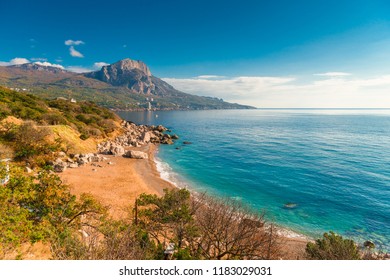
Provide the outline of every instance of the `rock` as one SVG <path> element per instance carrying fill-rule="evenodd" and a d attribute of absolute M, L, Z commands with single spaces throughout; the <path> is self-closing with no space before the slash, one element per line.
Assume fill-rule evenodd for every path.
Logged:
<path fill-rule="evenodd" d="M 61 151 L 62 152 L 58 152 L 58 156 L 61 157 L 66 157 L 66 153 Z"/>
<path fill-rule="evenodd" d="M 67 167 L 72 168 L 78 168 L 79 167 L 78 163 L 71 163 L 67 165 L 69 166 Z"/>
<path fill-rule="evenodd" d="M 167 130 L 164 126 L 160 125 L 159 124 L 156 128 L 157 131 L 162 132 L 166 131 Z"/>
<path fill-rule="evenodd" d="M 175 140 L 179 139 L 179 136 L 175 134 L 174 134 L 170 137 Z"/>
<path fill-rule="evenodd" d="M 188 141 L 183 141 L 183 144 L 188 145 L 193 143 Z"/>
<path fill-rule="evenodd" d="M 89 158 L 90 162 L 100 162 L 101 161 L 101 157 L 97 156 L 92 156 Z"/>
<path fill-rule="evenodd" d="M 86 158 L 81 158 L 76 162 L 80 165 L 78 166 L 84 165 L 88 163 L 88 159 Z"/>
<path fill-rule="evenodd" d="M 141 137 L 141 140 L 145 143 L 151 142 L 150 141 L 150 137 L 151 139 L 150 132 L 144 132 Z"/>
<path fill-rule="evenodd" d="M 174 148 L 177 150 L 178 150 L 182 149 L 179 147 Z"/>
<path fill-rule="evenodd" d="M 148 159 L 148 154 L 144 152 L 138 151 L 128 151 L 126 154 L 126 156 L 131 158 L 138 159 Z"/>
<path fill-rule="evenodd" d="M 57 163 L 59 164 L 55 164 L 53 167 L 54 171 L 57 172 L 64 172 L 66 170 L 67 166 L 65 163 Z"/>
<path fill-rule="evenodd" d="M 110 150 L 110 153 L 116 156 L 121 156 L 125 154 L 125 150 L 123 146 L 118 145 L 116 146 L 112 146 Z"/>
<path fill-rule="evenodd" d="M 161 140 L 161 144 L 165 144 L 172 145 L 173 144 L 173 140 L 168 138 L 164 138 Z"/>
<path fill-rule="evenodd" d="M 285 205 L 284 203 L 284 208 L 289 209 L 293 209 L 297 207 L 298 205 L 295 203 L 286 203 Z"/>
<path fill-rule="evenodd" d="M 364 242 L 363 246 L 367 248 L 371 249 L 375 248 L 375 244 L 371 241 L 368 240 Z"/>
<path fill-rule="evenodd" d="M 27 173 L 31 173 L 34 171 L 32 169 L 26 166 L 25 169 L 25 170 Z"/>

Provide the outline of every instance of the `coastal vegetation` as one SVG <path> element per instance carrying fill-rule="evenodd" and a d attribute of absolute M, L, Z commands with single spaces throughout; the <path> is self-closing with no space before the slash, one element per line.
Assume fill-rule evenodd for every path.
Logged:
<path fill-rule="evenodd" d="M 50 259 L 199 259 L 205 260 L 256 259 L 283 259 L 283 239 L 274 225 L 266 221 L 263 214 L 255 213 L 236 201 L 213 198 L 203 194 L 194 195 L 185 189 L 165 189 L 163 195 L 142 194 L 136 200 L 134 206 L 125 219 L 116 219 L 109 215 L 109 209 L 90 195 L 82 194 L 76 197 L 68 186 L 53 171 L 53 162 L 59 153 L 68 154 L 73 150 L 77 151 L 89 141 L 94 140 L 92 147 L 96 148 L 97 142 L 105 140 L 110 136 L 117 136 L 125 130 L 119 125 L 121 120 L 113 112 L 89 102 L 72 102 L 68 100 L 43 100 L 31 94 L 13 91 L 0 87 L 0 151 L 1 159 L 13 158 L 13 163 L 2 161 L 0 165 L 0 178 L 10 177 L 9 181 L 0 187 L 0 258 L 24 258 L 23 246 L 41 243 L 50 249 Z M 323 238 L 307 244 L 306 251 L 306 259 L 361 259 L 374 258 L 369 249 L 364 252 L 352 241 L 330 232 L 324 234 Z M 158 134 L 165 140 L 164 128 L 159 126 L 152 129 L 126 122 L 129 136 L 135 136 L 131 132 L 137 131 L 143 137 L 143 141 Z M 128 138 L 118 137 L 128 144 Z M 103 141 L 100 148 L 106 148 Z M 372 247 L 370 242 L 366 247 Z"/>
<path fill-rule="evenodd" d="M 357 245 L 354 241 L 349 239 L 345 239 L 341 236 L 334 233 L 335 232 L 330 231 L 329 233 L 324 233 L 322 238 L 317 240 L 313 243 L 309 242 L 306 247 L 306 254 L 308 259 L 319 260 L 357 260 L 362 259 L 362 253 Z"/>
<path fill-rule="evenodd" d="M 67 152 L 74 147 L 78 147 L 82 149 L 83 145 L 90 145 L 92 141 L 83 141 L 90 138 L 96 140 L 105 138 L 119 130 L 119 123 L 120 119 L 116 114 L 109 110 L 98 106 L 90 102 L 83 102 L 73 103 L 68 100 L 45 100 L 30 94 L 13 91 L 0 86 L 0 140 L 2 153 L 7 150 L 8 157 L 12 157 L 17 161 L 26 162 L 32 165 L 44 166 L 54 157 L 56 152 L 62 151 Z M 78 137 L 70 137 L 73 135 Z M 92 146 L 96 146 L 95 142 Z"/>
<path fill-rule="evenodd" d="M 0 121 L 10 116 L 25 120 L 30 120 L 35 122 L 40 125 L 67 125 L 78 131 L 85 138 L 92 136 L 100 136 L 105 137 L 116 128 L 116 122 L 120 120 L 118 116 L 109 110 L 98 106 L 91 102 L 71 102 L 65 99 L 45 100 L 28 93 L 18 92 L 0 86 Z"/>

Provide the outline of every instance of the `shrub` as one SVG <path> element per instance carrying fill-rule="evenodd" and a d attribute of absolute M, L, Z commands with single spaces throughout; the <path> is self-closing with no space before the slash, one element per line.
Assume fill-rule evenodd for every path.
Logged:
<path fill-rule="evenodd" d="M 317 260 L 357 260 L 361 259 L 359 249 L 353 240 L 347 239 L 343 239 L 343 237 L 334 233 L 335 232 L 330 231 L 329 233 L 324 233 L 323 238 L 315 240 L 315 243 L 308 243 L 306 247 L 306 254 L 308 259 Z"/>

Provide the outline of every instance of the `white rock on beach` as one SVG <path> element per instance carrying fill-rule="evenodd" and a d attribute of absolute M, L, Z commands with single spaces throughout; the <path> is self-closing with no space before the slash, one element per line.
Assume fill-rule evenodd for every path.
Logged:
<path fill-rule="evenodd" d="M 131 158 L 138 159 L 148 159 L 148 154 L 144 152 L 138 151 L 128 151 L 126 154 L 126 156 Z"/>

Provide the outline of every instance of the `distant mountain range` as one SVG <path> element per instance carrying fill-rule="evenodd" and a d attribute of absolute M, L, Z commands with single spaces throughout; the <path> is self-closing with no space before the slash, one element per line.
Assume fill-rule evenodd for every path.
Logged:
<path fill-rule="evenodd" d="M 115 110 L 144 110 L 150 108 L 158 110 L 188 110 L 211 109 L 249 109 L 254 107 L 225 102 L 221 99 L 188 94 L 180 91 L 153 75 L 145 63 L 129 59 L 124 59 L 110 65 L 104 66 L 98 71 L 80 74 L 68 71 L 64 69 L 35 63 L 7 66 L 0 67 L 0 85 L 19 90 L 27 91 L 45 98 L 52 99 L 62 97 L 72 99 L 93 101 L 98 104 Z"/>

